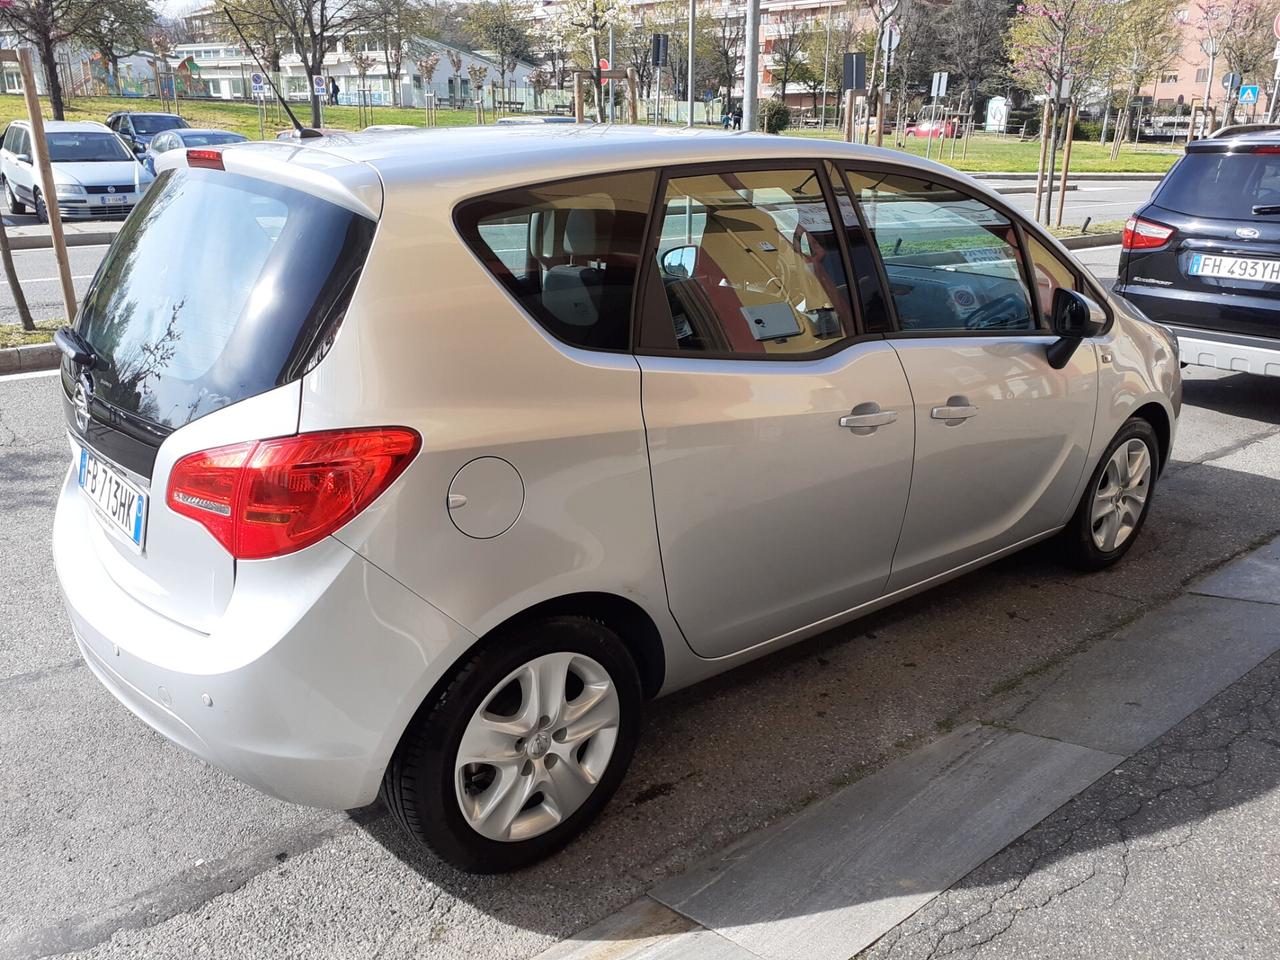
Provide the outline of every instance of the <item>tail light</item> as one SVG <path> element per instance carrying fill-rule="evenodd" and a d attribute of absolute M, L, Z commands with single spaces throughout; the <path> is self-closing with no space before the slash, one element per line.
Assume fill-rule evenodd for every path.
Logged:
<path fill-rule="evenodd" d="M 1175 232 L 1173 228 L 1139 218 L 1135 216 L 1128 219 L 1125 224 L 1122 236 L 1122 250 L 1134 250 L 1153 249 L 1165 245 Z"/>
<path fill-rule="evenodd" d="M 223 170 L 224 166 L 221 150 L 191 148 L 186 151 L 187 164 L 191 167 L 196 167 Z"/>
<path fill-rule="evenodd" d="M 307 433 L 295 436 L 236 444 L 189 454 L 173 465 L 166 498 L 169 508 L 202 524 L 236 559 L 262 559 L 291 553 L 320 541 L 356 516 L 392 484 L 420 450 L 421 440 L 416 432 L 402 426 Z"/>

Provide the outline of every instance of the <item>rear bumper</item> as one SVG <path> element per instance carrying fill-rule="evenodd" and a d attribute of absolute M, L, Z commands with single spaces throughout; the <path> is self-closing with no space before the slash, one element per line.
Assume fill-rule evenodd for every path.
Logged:
<path fill-rule="evenodd" d="M 291 557 L 241 565 L 232 599 L 215 632 L 206 635 L 179 625 L 137 601 L 113 581 L 92 550 L 86 550 L 83 523 L 98 523 L 70 476 L 60 499 L 54 526 L 55 565 L 76 639 L 86 663 L 109 691 L 144 722 L 186 749 L 266 793 L 291 802 L 334 809 L 351 809 L 375 799 L 385 767 L 408 721 L 447 664 L 474 641 L 469 633 L 332 537 Z"/>
<path fill-rule="evenodd" d="M 1181 362 L 1185 364 L 1204 366 L 1224 370 L 1280 377 L 1280 312 L 1272 300 L 1236 295 L 1218 298 L 1171 289 L 1167 290 L 1139 284 L 1116 284 L 1115 291 L 1140 308 L 1150 319 L 1167 327 L 1177 335 Z M 1254 327 L 1275 324 L 1277 338 L 1255 336 L 1204 329 L 1202 325 L 1211 319 L 1217 322 L 1236 322 Z"/>

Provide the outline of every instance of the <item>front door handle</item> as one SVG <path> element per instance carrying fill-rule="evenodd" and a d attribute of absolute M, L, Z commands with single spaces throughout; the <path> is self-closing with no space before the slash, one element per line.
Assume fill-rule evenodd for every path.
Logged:
<path fill-rule="evenodd" d="M 865 435 L 875 432 L 878 427 L 889 425 L 898 419 L 898 412 L 890 410 L 881 410 L 877 402 L 867 402 L 855 406 L 849 415 L 841 416 L 838 422 L 841 427 L 850 429 L 854 434 Z"/>
<path fill-rule="evenodd" d="M 956 425 L 978 414 L 978 408 L 970 403 L 967 397 L 957 395 L 950 397 L 945 405 L 932 407 L 931 418 L 944 421 L 948 425 Z"/>

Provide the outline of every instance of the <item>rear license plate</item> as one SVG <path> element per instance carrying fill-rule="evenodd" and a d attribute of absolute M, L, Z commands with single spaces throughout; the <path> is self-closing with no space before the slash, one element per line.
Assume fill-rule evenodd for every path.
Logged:
<path fill-rule="evenodd" d="M 1275 260 L 1211 255 L 1197 253 L 1192 256 L 1189 268 L 1189 275 L 1269 282 L 1280 282 L 1280 260 Z"/>
<path fill-rule="evenodd" d="M 78 483 L 106 523 L 116 529 L 140 551 L 144 543 L 148 506 L 147 495 L 127 479 L 114 467 L 96 456 L 83 446 L 80 451 Z"/>
<path fill-rule="evenodd" d="M 121 204 L 125 203 L 126 197 L 122 195 L 102 195 L 102 202 L 105 204 Z"/>

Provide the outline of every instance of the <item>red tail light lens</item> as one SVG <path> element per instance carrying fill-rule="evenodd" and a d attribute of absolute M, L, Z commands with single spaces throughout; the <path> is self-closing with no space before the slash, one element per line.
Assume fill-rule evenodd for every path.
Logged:
<path fill-rule="evenodd" d="M 1130 217 L 1125 224 L 1122 236 L 1122 250 L 1137 250 L 1158 248 L 1166 244 L 1175 232 L 1172 228 L 1136 217 Z"/>
<path fill-rule="evenodd" d="M 220 150 L 190 148 L 186 152 L 187 162 L 190 167 L 198 167 L 223 170 L 224 166 L 222 155 Z"/>
<path fill-rule="evenodd" d="M 308 433 L 290 437 L 231 445 L 186 455 L 173 466 L 166 499 L 171 509 L 200 523 L 237 559 L 261 559 L 288 554 L 316 543 L 352 519 L 389 487 L 416 455 L 422 442 L 414 430 L 398 427 Z"/>

